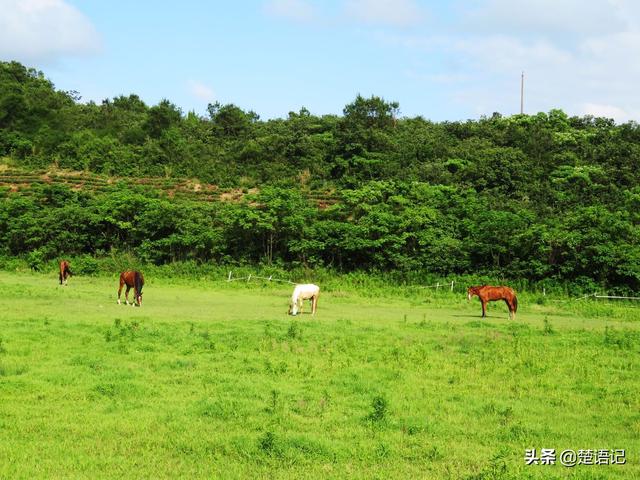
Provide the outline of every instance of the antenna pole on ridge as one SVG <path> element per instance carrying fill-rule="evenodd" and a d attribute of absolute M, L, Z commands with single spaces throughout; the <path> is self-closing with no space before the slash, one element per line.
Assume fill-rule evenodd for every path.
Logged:
<path fill-rule="evenodd" d="M 520 114 L 523 114 L 524 112 L 524 72 L 522 72 L 521 77 L 521 86 L 520 110 Z"/>

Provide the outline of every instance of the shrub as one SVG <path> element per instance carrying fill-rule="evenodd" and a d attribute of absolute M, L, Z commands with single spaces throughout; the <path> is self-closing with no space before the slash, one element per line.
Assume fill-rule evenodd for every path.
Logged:
<path fill-rule="evenodd" d="M 387 420 L 388 412 L 388 401 L 383 395 L 379 395 L 374 397 L 371 404 L 372 408 L 371 413 L 367 417 L 368 420 L 374 423 L 383 423 Z"/>

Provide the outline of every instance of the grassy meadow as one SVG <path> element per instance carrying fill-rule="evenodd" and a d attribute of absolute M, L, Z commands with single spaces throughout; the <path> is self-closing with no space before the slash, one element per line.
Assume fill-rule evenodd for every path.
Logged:
<path fill-rule="evenodd" d="M 68 287 L 58 287 L 56 274 L 0 273 L 0 478 L 381 478 L 487 479 L 558 478 L 613 479 L 640 478 L 640 305 L 591 302 L 536 302 L 522 294 L 516 321 L 509 321 L 505 304 L 490 304 L 488 318 L 481 319 L 478 299 L 468 303 L 463 293 L 417 291 L 404 297 L 335 286 L 321 294 L 318 315 L 286 316 L 290 286 L 257 283 L 147 278 L 142 309 L 116 305 L 117 277 L 71 277 Z M 626 449 L 626 465 L 524 466 L 526 448 L 585 449 Z"/>

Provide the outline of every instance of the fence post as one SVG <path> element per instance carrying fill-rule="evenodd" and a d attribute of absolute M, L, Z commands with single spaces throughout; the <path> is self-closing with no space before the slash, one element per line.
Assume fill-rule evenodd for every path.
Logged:
<path fill-rule="evenodd" d="M 230 282 L 231 280 L 232 273 L 233 272 L 229 271 L 228 280 L 226 281 Z"/>
<path fill-rule="evenodd" d="M 252 275 L 250 273 L 247 279 L 247 282 L 249 282 L 251 278 Z"/>
<path fill-rule="evenodd" d="M 436 290 L 438 290 L 440 285 L 438 281 L 436 285 Z"/>
<path fill-rule="evenodd" d="M 453 293 L 454 287 L 454 281 L 452 281 L 451 284 L 451 290 Z"/>
<path fill-rule="evenodd" d="M 546 296 L 546 290 L 544 286 L 543 289 L 543 296 Z"/>
<path fill-rule="evenodd" d="M 270 278 L 269 276 L 268 281 L 271 281 L 272 279 L 272 275 L 270 275 Z"/>

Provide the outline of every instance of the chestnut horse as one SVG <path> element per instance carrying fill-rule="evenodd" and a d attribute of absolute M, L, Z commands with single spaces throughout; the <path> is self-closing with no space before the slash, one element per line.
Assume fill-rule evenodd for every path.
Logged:
<path fill-rule="evenodd" d="M 491 286 L 484 285 L 480 286 L 473 286 L 468 288 L 468 301 L 476 294 L 480 300 L 482 307 L 482 317 L 486 317 L 486 306 L 489 301 L 493 301 L 504 300 L 508 307 L 509 311 L 509 316 L 511 319 L 515 319 L 518 304 L 515 292 L 512 288 L 504 286 Z"/>
<path fill-rule="evenodd" d="M 66 285 L 68 277 L 72 276 L 73 275 L 70 269 L 70 264 L 67 260 L 62 260 L 59 264 L 59 277 L 60 285 Z"/>
<path fill-rule="evenodd" d="M 120 298 L 123 287 L 126 284 L 125 298 L 126 304 L 129 305 L 128 299 L 128 295 L 131 288 L 134 288 L 134 295 L 135 299 L 131 306 L 136 305 L 141 306 L 142 302 L 142 290 L 144 283 L 144 278 L 141 272 L 128 270 L 120 274 L 119 286 L 117 303 L 121 304 Z"/>

